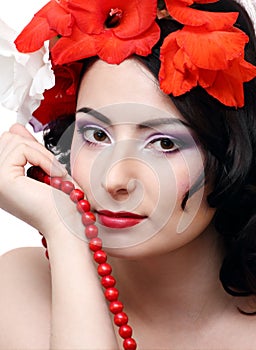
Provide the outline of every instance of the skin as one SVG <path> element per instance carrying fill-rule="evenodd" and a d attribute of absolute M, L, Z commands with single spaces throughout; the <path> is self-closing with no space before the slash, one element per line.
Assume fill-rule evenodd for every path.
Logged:
<path fill-rule="evenodd" d="M 167 97 L 162 94 L 150 73 L 133 58 L 115 67 L 99 61 L 93 64 L 83 78 L 78 98 L 78 110 L 86 106 L 102 111 L 111 119 L 111 126 L 96 124 L 107 131 L 112 142 L 93 148 L 87 147 L 77 128 L 84 124 L 85 118 L 95 125 L 95 118 L 78 112 L 72 148 L 72 174 L 78 185 L 85 189 L 94 211 L 100 208 L 112 210 L 131 210 L 147 218 L 144 222 L 124 231 L 114 233 L 103 227 L 100 234 L 109 240 L 106 247 L 129 319 L 141 349 L 149 349 L 251 350 L 255 348 L 255 319 L 240 314 L 236 308 L 237 304 L 250 312 L 250 299 L 242 298 L 238 300 L 225 293 L 217 277 L 224 253 L 222 243 L 211 224 L 214 213 L 207 205 L 206 196 L 210 189 L 205 187 L 189 198 L 184 212 L 180 206 L 184 195 L 201 173 L 204 155 L 192 131 L 183 126 L 154 126 L 154 130 L 138 130 L 136 124 L 155 117 L 158 110 L 166 116 L 184 121 Z M 56 209 L 56 198 L 48 188 L 23 177 L 22 170 L 26 160 L 35 163 L 35 159 L 40 159 L 39 163 L 49 174 L 53 157 L 34 141 L 25 129 L 16 126 L 0 140 L 0 150 L 12 139 L 13 143 L 7 155 L 0 151 L 0 161 L 3 170 L 0 189 L 1 206 L 7 210 L 12 211 L 44 233 L 48 242 L 52 273 L 52 280 L 42 248 L 19 249 L 6 254 L 0 262 L 1 288 L 0 304 L 1 310 L 0 326 L 2 331 L 0 349 L 49 349 L 50 332 L 56 335 L 51 349 L 63 348 L 93 348 L 88 339 L 81 336 L 91 325 L 98 324 L 97 329 L 92 330 L 94 347 L 103 348 L 96 342 L 102 337 L 107 349 L 116 349 L 111 337 L 105 337 L 106 330 L 110 330 L 99 287 L 94 287 L 94 277 L 83 241 L 79 240 L 72 233 L 72 219 L 66 226 L 60 218 Z M 152 148 L 151 132 L 165 135 L 168 127 L 168 135 L 186 134 L 190 147 L 167 155 L 159 154 L 159 143 Z M 24 203 L 25 185 L 39 194 L 39 198 L 29 197 L 28 204 Z M 62 208 L 67 210 L 61 218 L 66 217 L 66 213 L 76 214 L 65 199 Z M 96 169 L 102 165 L 108 164 L 103 175 L 98 176 Z M 74 310 L 86 310 L 79 319 L 75 318 Z M 123 114 L 112 105 L 126 106 Z M 11 184 L 14 190 L 15 196 L 6 190 Z M 146 227 L 150 235 L 141 239 Z M 164 174 L 157 172 L 159 165 L 163 166 Z M 165 224 L 159 227 L 159 221 L 164 217 Z M 52 212 L 50 219 L 45 220 L 48 211 Z M 54 169 L 56 175 L 61 176 L 61 170 Z M 50 312 L 52 302 L 54 306 L 52 319 Z M 179 232 L 180 222 L 186 223 Z M 140 234 L 133 238 L 134 230 Z M 171 212 L 167 209 L 173 202 Z M 117 337 L 121 349 L 121 340 Z M 164 176 L 166 171 L 170 177 Z"/>

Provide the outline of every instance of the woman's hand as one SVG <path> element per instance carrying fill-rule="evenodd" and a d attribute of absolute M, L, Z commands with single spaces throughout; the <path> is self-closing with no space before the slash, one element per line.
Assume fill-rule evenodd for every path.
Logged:
<path fill-rule="evenodd" d="M 67 175 L 66 170 L 61 166 L 50 152 L 33 137 L 26 128 L 19 124 L 16 124 L 10 128 L 9 132 L 5 132 L 0 138 L 0 207 L 6 211 L 12 214 L 31 225 L 42 232 L 47 232 L 52 225 L 60 220 L 56 207 L 53 194 L 54 189 L 47 185 L 26 177 L 24 168 L 27 163 L 41 167 L 48 175 L 62 177 Z"/>
<path fill-rule="evenodd" d="M 51 330 L 50 349 L 57 349 L 70 348 L 75 349 L 81 348 L 92 349 L 118 349 L 117 343 L 111 319 L 95 267 L 92 263 L 91 255 L 84 238 L 84 227 L 81 220 L 81 215 L 76 211 L 76 206 L 66 194 L 46 184 L 25 176 L 24 166 L 28 163 L 42 168 L 45 173 L 51 176 L 59 176 L 67 178 L 66 173 L 54 159 L 53 155 L 49 152 L 31 136 L 25 128 L 19 125 L 15 125 L 0 137 L 0 206 L 4 209 L 30 224 L 42 232 L 47 241 L 47 247 L 51 268 L 52 305 L 51 310 Z M 75 237 L 80 231 L 83 235 L 83 240 Z M 95 324 L 99 325 L 95 332 Z"/>

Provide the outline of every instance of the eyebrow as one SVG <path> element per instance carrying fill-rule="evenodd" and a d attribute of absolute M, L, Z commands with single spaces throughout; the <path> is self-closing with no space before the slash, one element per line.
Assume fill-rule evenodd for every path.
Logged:
<path fill-rule="evenodd" d="M 166 125 L 164 124 L 171 125 L 182 125 L 191 128 L 191 127 L 189 124 L 182 120 L 177 118 L 159 118 L 155 119 L 142 122 L 144 123 L 139 124 L 139 128 L 143 129 L 144 128 L 150 128 L 155 127 L 161 125 Z"/>
<path fill-rule="evenodd" d="M 83 113 L 88 114 L 94 117 L 104 123 L 110 125 L 112 124 L 110 119 L 101 113 L 91 108 L 87 107 L 83 107 L 76 111 L 76 113 Z"/>
<path fill-rule="evenodd" d="M 140 124 L 137 125 L 140 129 L 156 127 L 156 126 L 168 124 L 168 125 L 172 125 L 176 124 L 177 125 L 181 124 L 186 127 L 191 128 L 191 127 L 188 123 L 177 118 L 159 118 L 155 119 L 151 119 Z M 112 124 L 111 120 L 103 114 L 91 108 L 87 107 L 83 107 L 76 111 L 76 113 L 83 113 L 88 114 L 94 117 L 104 123 L 108 125 Z"/>

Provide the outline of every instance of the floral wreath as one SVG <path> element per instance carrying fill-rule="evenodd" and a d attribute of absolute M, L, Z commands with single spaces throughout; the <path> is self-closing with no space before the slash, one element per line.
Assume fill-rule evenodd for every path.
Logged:
<path fill-rule="evenodd" d="M 75 113 L 76 95 L 82 66 L 81 59 L 97 56 L 101 59 L 111 64 L 119 64 L 128 57 L 134 54 L 146 56 L 150 54 L 154 45 L 160 40 L 160 29 L 156 21 L 162 18 L 171 18 L 182 24 L 182 28 L 168 35 L 164 40 L 160 50 L 160 57 L 161 65 L 159 73 L 159 84 L 163 92 L 175 96 L 180 96 L 197 86 L 204 88 L 208 93 L 226 106 L 238 108 L 244 106 L 244 96 L 243 83 L 247 82 L 256 77 L 256 67 L 244 59 L 244 49 L 249 40 L 247 35 L 242 31 L 234 26 L 238 16 L 237 12 L 221 13 L 210 12 L 196 9 L 191 5 L 214 3 L 220 0 L 165 0 L 161 1 L 153 0 L 95 0 L 91 1 L 77 0 L 50 0 L 33 18 L 14 41 L 19 52 L 26 54 L 41 50 L 46 41 L 50 40 L 50 59 L 55 78 L 55 82 L 51 88 L 47 87 L 42 100 L 33 115 L 43 126 L 63 114 Z"/>

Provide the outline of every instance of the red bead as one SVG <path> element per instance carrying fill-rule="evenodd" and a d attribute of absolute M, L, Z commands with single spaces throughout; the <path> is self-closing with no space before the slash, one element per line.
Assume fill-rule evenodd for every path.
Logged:
<path fill-rule="evenodd" d="M 125 324 L 127 325 L 122 325 L 119 329 L 119 334 L 122 338 L 127 339 L 125 338 L 130 338 L 132 335 L 132 329 L 129 325 Z"/>
<path fill-rule="evenodd" d="M 128 315 L 127 317 L 126 313 L 122 312 L 115 314 L 114 318 L 114 322 L 117 326 L 121 326 L 125 324 L 127 324 L 128 320 Z"/>
<path fill-rule="evenodd" d="M 107 260 L 107 255 L 104 251 L 100 250 L 99 250 L 95 252 L 94 255 L 94 259 L 97 263 L 101 264 L 106 262 Z"/>
<path fill-rule="evenodd" d="M 98 230 L 97 226 L 93 225 L 89 225 L 85 227 L 85 234 L 88 239 L 96 238 L 98 235 Z"/>
<path fill-rule="evenodd" d="M 111 313 L 116 314 L 121 313 L 123 310 L 124 306 L 122 302 L 117 300 L 112 302 L 109 305 L 109 309 Z"/>
<path fill-rule="evenodd" d="M 103 276 L 101 280 L 101 283 L 103 287 L 107 288 L 114 287 L 116 283 L 116 281 L 114 277 L 110 275 L 106 275 L 108 276 Z"/>
<path fill-rule="evenodd" d="M 49 175 L 45 175 L 43 179 L 43 182 L 48 185 L 52 184 L 51 183 L 51 177 Z"/>
<path fill-rule="evenodd" d="M 77 210 L 81 213 L 87 212 L 90 211 L 90 204 L 86 199 L 82 199 L 78 201 L 77 206 Z"/>
<path fill-rule="evenodd" d="M 107 288 L 105 291 L 105 298 L 109 301 L 115 301 L 117 300 L 119 295 L 119 291 L 115 288 Z"/>
<path fill-rule="evenodd" d="M 57 188 L 55 189 L 60 189 L 61 187 L 62 179 L 59 177 L 54 177 L 52 178 L 51 179 L 51 183 L 50 183 L 52 187 Z"/>
<path fill-rule="evenodd" d="M 45 172 L 41 169 L 40 169 L 37 174 L 37 180 L 41 182 L 45 182 L 44 181 Z"/>
<path fill-rule="evenodd" d="M 34 179 L 38 178 L 37 177 L 37 171 L 38 167 L 34 166 L 30 166 L 32 167 L 28 168 L 26 173 L 27 177 Z"/>
<path fill-rule="evenodd" d="M 89 245 L 90 250 L 94 251 L 94 252 L 102 249 L 102 241 L 101 239 L 97 237 L 98 238 L 94 238 L 90 240 Z"/>
<path fill-rule="evenodd" d="M 34 179 L 39 181 L 42 182 L 43 182 L 43 181 L 45 174 L 45 173 L 40 167 L 36 166 L 33 166 L 29 168 L 27 172 L 27 176 Z"/>
<path fill-rule="evenodd" d="M 70 197 L 72 201 L 76 203 L 84 198 L 84 192 L 79 189 L 73 189 L 70 194 Z"/>
<path fill-rule="evenodd" d="M 85 226 L 94 224 L 96 220 L 95 215 L 91 212 L 85 212 L 87 213 L 83 213 L 82 216 L 82 221 L 84 225 Z"/>
<path fill-rule="evenodd" d="M 128 338 L 124 340 L 123 345 L 124 349 L 127 350 L 136 350 L 137 346 L 136 341 L 132 338 Z"/>
<path fill-rule="evenodd" d="M 49 260 L 48 250 L 46 248 L 45 255 L 48 260 Z"/>
<path fill-rule="evenodd" d="M 46 248 L 47 248 L 47 242 L 45 238 L 46 237 L 42 237 L 41 241 L 43 246 Z"/>
<path fill-rule="evenodd" d="M 100 264 L 98 267 L 98 274 L 101 276 L 105 276 L 111 274 L 112 270 L 112 267 L 107 263 L 102 263 L 104 264 Z"/>
<path fill-rule="evenodd" d="M 61 186 L 61 188 L 60 188 L 64 193 L 69 194 L 75 189 L 75 187 L 73 183 L 69 181 L 62 181 Z"/>

